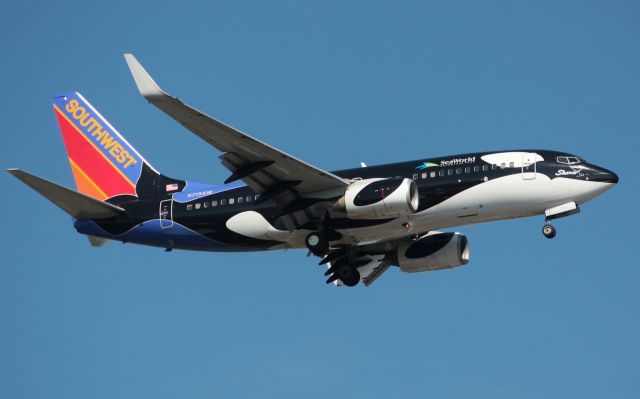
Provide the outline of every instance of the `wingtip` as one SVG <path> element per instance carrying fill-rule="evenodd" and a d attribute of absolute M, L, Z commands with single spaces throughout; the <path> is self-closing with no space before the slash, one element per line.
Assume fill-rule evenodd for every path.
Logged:
<path fill-rule="evenodd" d="M 5 170 L 10 174 L 16 178 L 22 181 L 24 181 L 24 179 L 30 177 L 31 177 L 35 176 L 21 169 L 17 168 L 6 168 Z"/>
<path fill-rule="evenodd" d="M 142 96 L 149 100 L 161 98 L 167 95 L 157 84 L 132 53 L 125 53 L 124 56 L 125 59 L 139 91 Z"/>

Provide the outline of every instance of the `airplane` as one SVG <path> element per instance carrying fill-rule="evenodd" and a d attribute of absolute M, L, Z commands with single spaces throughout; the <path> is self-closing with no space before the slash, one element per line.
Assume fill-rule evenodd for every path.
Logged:
<path fill-rule="evenodd" d="M 557 235 L 551 220 L 579 213 L 581 205 L 605 192 L 618 183 L 618 176 L 613 172 L 567 152 L 531 149 L 458 154 L 375 166 L 367 166 L 331 172 L 316 167 L 256 139 L 199 111 L 163 91 L 132 54 L 124 56 L 139 92 L 145 99 L 222 153 L 219 158 L 230 174 L 223 184 L 213 185 L 172 178 L 159 173 L 78 91 L 61 94 L 53 98 L 53 106 L 67 152 L 77 191 L 15 168 L 6 170 L 69 214 L 77 231 L 88 236 L 91 245 L 100 246 L 111 241 L 185 250 L 233 252 L 305 248 L 326 266 L 327 283 L 352 287 L 361 283 L 368 286 L 393 265 L 409 273 L 447 269 L 467 264 L 470 258 L 468 239 L 464 234 L 439 230 L 465 225 L 540 215 L 544 215 L 543 233 L 548 239 Z"/>

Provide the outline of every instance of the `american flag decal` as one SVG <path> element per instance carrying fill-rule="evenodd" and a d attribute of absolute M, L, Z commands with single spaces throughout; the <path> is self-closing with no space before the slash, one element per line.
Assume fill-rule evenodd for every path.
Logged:
<path fill-rule="evenodd" d="M 172 184 L 167 184 L 166 187 L 166 191 L 169 192 L 178 190 L 178 184 L 174 183 Z"/>

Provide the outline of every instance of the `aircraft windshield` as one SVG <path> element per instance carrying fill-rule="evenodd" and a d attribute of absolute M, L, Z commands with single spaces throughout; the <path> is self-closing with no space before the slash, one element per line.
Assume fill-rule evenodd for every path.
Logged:
<path fill-rule="evenodd" d="M 577 157 L 573 156 L 558 156 L 557 158 L 557 162 L 561 164 L 563 164 L 572 165 L 581 163 L 581 159 Z"/>

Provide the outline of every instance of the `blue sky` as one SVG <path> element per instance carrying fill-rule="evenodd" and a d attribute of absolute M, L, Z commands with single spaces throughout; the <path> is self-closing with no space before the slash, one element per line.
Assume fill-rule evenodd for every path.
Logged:
<path fill-rule="evenodd" d="M 50 102 L 53 93 L 80 90 L 163 174 L 218 184 L 229 175 L 216 158 L 220 154 L 140 98 L 121 54 L 132 51 L 167 90 L 208 113 L 321 168 L 334 169 L 474 151 L 519 148 L 545 148 L 569 151 L 617 172 L 622 179 L 616 188 L 584 206 L 582 214 L 557 221 L 558 237 L 550 242 L 541 235 L 542 217 L 458 228 L 470 237 L 472 261 L 465 267 L 447 271 L 409 275 L 392 269 L 370 288 L 338 289 L 324 285 L 323 270 L 302 251 L 241 254 L 193 253 L 115 244 L 96 249 L 75 232 L 67 216 L 7 174 L 0 176 L 4 217 L 0 237 L 0 398 L 31 398 L 392 397 L 511 398 L 568 397 L 582 398 L 639 397 L 640 276 L 636 248 L 638 182 L 636 168 L 640 118 L 640 7 L 633 1 L 343 2 L 92 2 L 38 2 L 5 4 L 0 15 L 2 167 L 20 167 L 69 186 L 74 185 Z"/>

